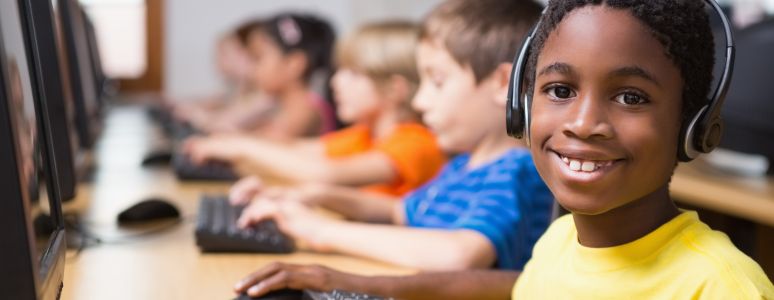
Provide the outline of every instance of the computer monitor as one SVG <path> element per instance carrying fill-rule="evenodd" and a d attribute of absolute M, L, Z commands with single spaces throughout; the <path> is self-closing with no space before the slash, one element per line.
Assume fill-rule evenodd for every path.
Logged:
<path fill-rule="evenodd" d="M 27 55 L 28 51 L 22 31 L 21 11 L 17 1 L 0 1 L 0 146 L 0 208 L 0 238 L 3 242 L 0 252 L 0 299 L 57 299 L 61 291 L 64 270 L 65 248 L 65 237 L 58 184 L 55 164 L 50 163 L 53 157 L 50 146 L 53 141 L 49 134 L 50 125 L 43 115 L 40 101 L 36 101 L 32 73 Z M 46 211 L 51 215 L 46 225 L 33 222 L 33 216 Z M 53 232 L 39 236 L 34 235 L 38 226 L 53 228 Z"/>
<path fill-rule="evenodd" d="M 101 115 L 99 105 L 99 96 L 97 89 L 93 63 L 88 44 L 88 38 L 80 6 L 77 0 L 58 0 L 56 4 L 56 14 L 62 35 L 63 45 L 67 56 L 69 77 L 76 115 L 76 121 L 80 147 L 86 149 L 91 149 L 99 132 Z"/>
<path fill-rule="evenodd" d="M 99 49 L 96 30 L 93 22 L 85 10 L 81 9 L 84 22 L 90 56 L 92 60 L 94 75 L 96 81 L 96 85 L 100 108 L 104 107 L 105 101 L 107 96 L 111 91 L 111 84 L 109 79 L 104 72 L 101 55 Z"/>
<path fill-rule="evenodd" d="M 748 154 L 760 155 L 766 158 L 769 163 L 768 174 L 774 174 L 774 118 L 774 102 L 768 93 L 768 89 L 774 76 L 774 25 L 774 19 L 769 19 L 739 31 L 735 37 L 736 48 L 737 52 L 734 73 L 726 100 L 724 104 L 722 115 L 725 122 L 725 130 L 720 147 Z"/>
<path fill-rule="evenodd" d="M 66 77 L 60 63 L 60 46 L 57 41 L 51 2 L 30 0 L 21 0 L 20 3 L 24 12 L 24 32 L 29 46 L 30 68 L 34 76 L 37 93 L 36 97 L 46 105 L 42 105 L 44 116 L 51 124 L 51 135 L 53 139 L 53 153 L 57 168 L 59 179 L 60 194 L 63 201 L 74 199 L 76 191 L 76 172 L 75 163 L 78 153 L 77 141 L 73 139 L 70 106 L 72 99 L 69 89 L 65 89 L 64 85 Z"/>

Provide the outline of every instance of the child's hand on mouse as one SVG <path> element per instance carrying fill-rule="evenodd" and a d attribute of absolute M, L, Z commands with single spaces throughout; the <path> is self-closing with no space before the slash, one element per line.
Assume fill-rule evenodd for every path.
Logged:
<path fill-rule="evenodd" d="M 250 297 L 255 297 L 263 295 L 271 291 L 278 290 L 285 288 L 300 289 L 306 289 L 318 291 L 330 291 L 336 288 L 341 288 L 348 287 L 356 276 L 339 272 L 323 266 L 315 265 L 295 265 L 275 262 L 256 271 L 241 280 L 235 284 L 234 289 L 235 293 L 247 293 Z"/>

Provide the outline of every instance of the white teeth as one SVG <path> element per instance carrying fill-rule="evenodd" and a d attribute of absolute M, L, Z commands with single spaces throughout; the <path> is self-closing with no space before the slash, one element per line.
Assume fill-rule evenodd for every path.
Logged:
<path fill-rule="evenodd" d="M 570 170 L 578 172 L 580 171 L 585 172 L 594 172 L 600 168 L 607 167 L 612 165 L 613 161 L 586 161 L 577 159 L 573 159 L 560 155 L 561 160 L 566 164 L 567 164 Z"/>
<path fill-rule="evenodd" d="M 584 161 L 581 166 L 581 170 L 585 172 L 590 172 L 595 170 L 596 166 L 597 165 L 593 162 L 589 161 Z"/>
<path fill-rule="evenodd" d="M 572 171 L 580 171 L 581 169 L 581 162 L 577 160 L 570 160 L 569 166 Z"/>

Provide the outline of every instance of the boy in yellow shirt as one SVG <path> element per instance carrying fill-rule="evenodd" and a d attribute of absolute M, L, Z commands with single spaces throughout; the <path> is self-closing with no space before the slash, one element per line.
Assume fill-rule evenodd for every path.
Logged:
<path fill-rule="evenodd" d="M 532 258 L 521 273 L 476 271 L 449 273 L 426 273 L 403 277 L 365 277 L 341 273 L 323 267 L 274 264 L 237 283 L 237 292 L 253 287 L 262 292 L 287 286 L 320 290 L 340 289 L 405 299 L 517 299 L 774 299 L 774 286 L 755 262 L 735 248 L 724 234 L 712 230 L 699 220 L 695 212 L 679 210 L 669 196 L 668 184 L 679 158 L 690 159 L 690 153 L 682 150 L 685 129 L 708 102 L 712 79 L 713 55 L 712 36 L 703 0 L 645 0 L 609 1 L 550 1 L 533 38 L 527 63 L 525 88 L 530 96 L 527 138 L 538 170 L 560 204 L 572 213 L 555 221 L 535 246 Z"/>

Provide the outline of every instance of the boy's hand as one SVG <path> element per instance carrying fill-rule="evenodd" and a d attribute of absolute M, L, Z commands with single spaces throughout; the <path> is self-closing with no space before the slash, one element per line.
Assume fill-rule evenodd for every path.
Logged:
<path fill-rule="evenodd" d="M 271 291 L 285 288 L 298 289 L 307 289 L 327 292 L 335 288 L 354 285 L 351 281 L 357 276 L 340 272 L 318 265 L 294 265 L 275 262 L 254 272 L 238 282 L 233 289 L 237 293 L 242 293 L 246 292 L 249 296 L 255 297 L 263 295 Z"/>
<path fill-rule="evenodd" d="M 249 151 L 249 145 L 247 145 L 247 138 L 235 136 L 214 136 L 205 138 L 199 137 L 191 138 L 185 141 L 183 147 L 183 151 L 188 154 L 194 163 L 200 164 L 210 160 L 215 160 L 227 162 L 233 162 L 246 151 Z"/>
<path fill-rule="evenodd" d="M 325 217 L 314 211 L 308 206 L 296 201 L 281 201 L 269 199 L 260 199 L 250 204 L 242 213 L 238 221 L 238 226 L 245 228 L 262 220 L 273 219 L 281 231 L 295 239 L 307 243 L 314 251 L 323 252 L 327 251 L 326 247 L 320 242 L 325 231 L 331 228 L 337 221 L 333 219 Z"/>
<path fill-rule="evenodd" d="M 263 182 L 256 176 L 247 176 L 249 177 L 242 178 L 231 187 L 229 193 L 229 200 L 230 204 L 235 205 L 245 205 L 250 203 L 252 199 L 258 195 L 264 188 Z"/>

